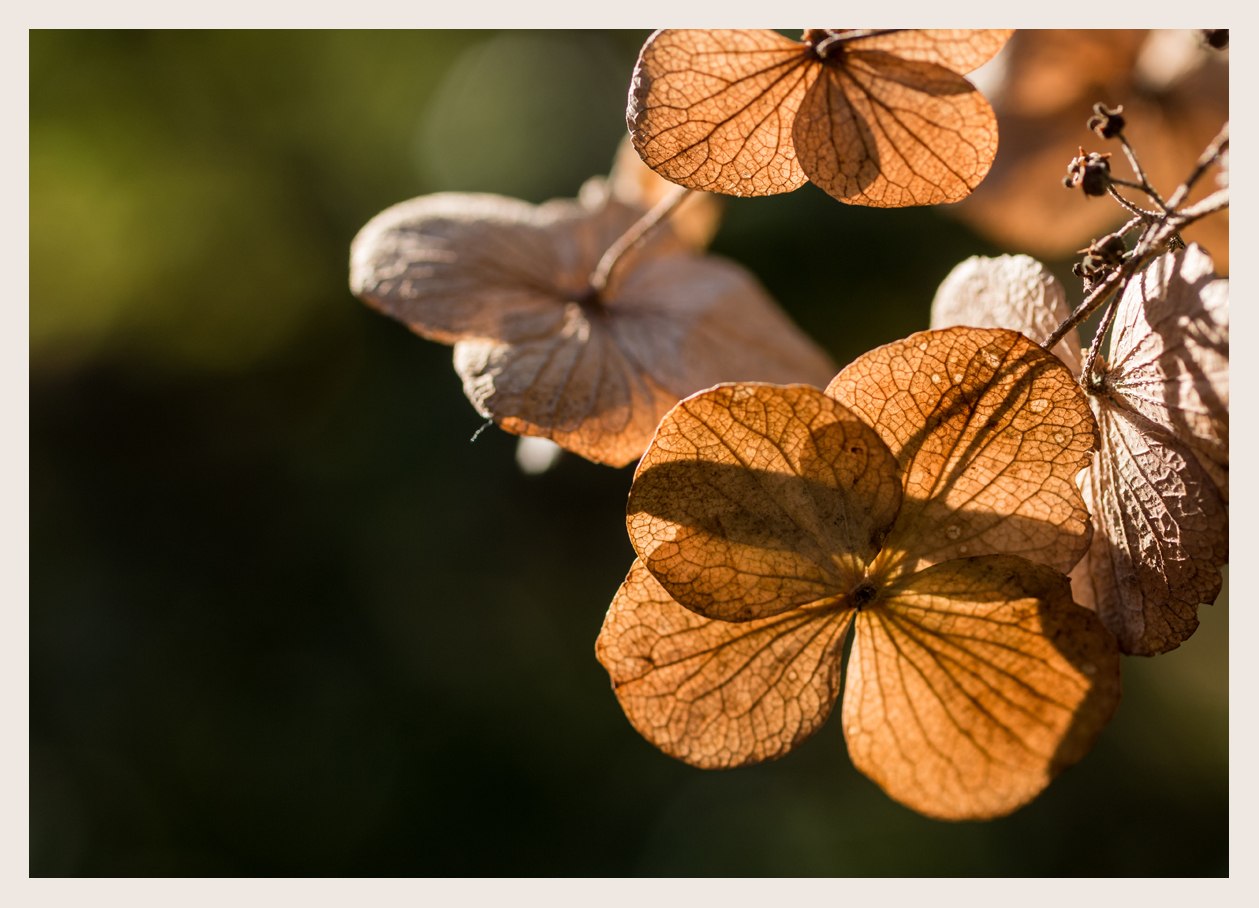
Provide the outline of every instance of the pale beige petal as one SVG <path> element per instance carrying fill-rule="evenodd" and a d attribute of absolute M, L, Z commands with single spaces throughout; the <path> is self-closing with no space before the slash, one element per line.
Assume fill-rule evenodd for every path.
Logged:
<path fill-rule="evenodd" d="M 767 195 L 793 190 L 807 182 L 793 151 L 791 133 L 795 111 L 821 65 L 805 46 L 768 30 L 661 30 L 651 36 L 642 49 L 630 86 L 627 121 L 633 144 L 647 166 L 673 182 L 697 189 L 743 196 Z"/>
<path fill-rule="evenodd" d="M 1004 328 L 1018 331 L 1041 345 L 1071 313 L 1063 286 L 1044 265 L 1032 258 L 1023 255 L 993 257 L 973 256 L 956 266 L 939 286 L 932 305 L 930 327 L 936 329 L 961 325 L 989 328 Z M 1072 331 L 1053 350 L 1075 376 L 1080 374 L 1082 362 L 1078 332 Z"/>
<path fill-rule="evenodd" d="M 901 492 L 892 455 L 871 429 L 843 407 L 811 386 L 722 385 L 683 400 L 666 416 L 636 473 L 628 508 L 629 535 L 640 558 L 677 601 L 700 614 L 729 621 L 744 621 L 776 614 L 826 597 L 846 595 L 861 579 L 896 514 Z"/>
<path fill-rule="evenodd" d="M 670 755 L 702 768 L 725 768 L 779 758 L 813 734 L 828 718 L 839 691 L 842 648 L 852 611 L 818 613 L 801 608 L 767 618 L 737 624 L 707 619 L 677 604 L 637 559 L 609 609 L 596 645 L 596 657 L 609 673 L 617 696 L 631 723 L 647 740 Z"/>
<path fill-rule="evenodd" d="M 1085 498 L 1096 523 L 1092 545 L 1071 576 L 1077 601 L 1094 610 L 1118 639 L 1122 652 L 1148 656 L 1174 649 L 1196 630 L 1198 603 L 1213 603 L 1223 582 L 1218 568 L 1228 562 L 1228 512 L 1214 484 L 1192 455 L 1189 447 L 1136 413 L 1096 400 L 1095 410 L 1102 433 L 1101 448 L 1083 479 Z"/>
<path fill-rule="evenodd" d="M 882 51 L 908 60 L 941 65 L 963 75 L 979 67 L 993 57 L 1002 48 L 1013 33 L 1014 29 L 904 29 L 888 30 L 882 34 L 846 41 L 845 46 L 851 50 Z"/>
<path fill-rule="evenodd" d="M 1229 280 L 1216 277 L 1210 257 L 1196 244 L 1156 259 L 1127 289 L 1116 314 L 1103 395 L 1151 419 L 1190 446 L 1228 500 L 1229 383 Z"/>
<path fill-rule="evenodd" d="M 988 101 L 963 77 L 940 65 L 906 60 L 882 52 L 848 51 L 827 62 L 822 75 L 810 87 L 796 116 L 793 139 L 800 164 L 809 179 L 842 202 L 877 207 L 897 207 L 957 202 L 970 194 L 988 172 L 997 149 L 997 122 Z"/>
<path fill-rule="evenodd" d="M 496 195 L 441 193 L 399 203 L 376 216 L 360 231 L 351 248 L 351 290 L 361 299 L 425 337 L 447 343 L 474 337 L 510 342 L 559 331 L 564 321 L 565 302 L 581 298 L 600 256 L 641 214 L 623 205 L 609 205 L 594 213 L 574 202 L 554 202 L 540 207 Z"/>
<path fill-rule="evenodd" d="M 905 493 L 901 511 L 875 567 L 895 575 L 965 555 L 1016 554 L 1067 572 L 1087 550 L 1092 528 L 1075 480 L 1097 443 L 1097 427 L 1082 390 L 1060 360 L 1017 333 L 1005 330 L 956 327 L 919 333 L 862 355 L 835 378 L 826 391 L 875 428 L 901 464 Z"/>
<path fill-rule="evenodd" d="M 1114 640 L 1092 613 L 1072 603 L 1068 580 L 1057 571 L 1008 555 L 949 561 L 903 579 L 857 617 L 842 714 L 852 762 L 895 799 L 921 813 L 946 820 L 985 819 L 1004 815 L 1030 801 L 1064 768 L 1082 758 L 1116 709 L 1120 693 L 1119 659 Z"/>

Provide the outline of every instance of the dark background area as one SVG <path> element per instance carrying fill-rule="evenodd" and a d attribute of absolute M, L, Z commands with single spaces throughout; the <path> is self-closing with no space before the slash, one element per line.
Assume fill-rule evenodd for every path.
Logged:
<path fill-rule="evenodd" d="M 607 606 L 632 561 L 623 512 L 632 475 L 565 455 L 550 473 L 528 477 L 515 465 L 516 438 L 483 424 L 463 395 L 447 347 L 424 341 L 357 302 L 347 291 L 348 245 L 378 210 L 417 194 L 450 189 L 500 192 L 534 201 L 573 195 L 588 176 L 606 172 L 622 134 L 626 87 L 644 33 L 32 32 L 30 62 L 31 335 L 30 866 L 31 875 L 1227 875 L 1227 589 L 1185 646 L 1160 658 L 1124 660 L 1125 701 L 1093 752 L 1020 812 L 986 824 L 930 821 L 896 804 L 850 766 L 838 721 L 782 761 L 731 772 L 700 772 L 656 752 L 626 722 L 592 649 Z M 925 326 L 935 286 L 965 256 L 1003 252 L 937 209 L 882 211 L 843 206 L 811 185 L 782 197 L 730 200 L 713 249 L 750 267 L 803 328 L 840 362 Z M 1062 261 L 1053 265 L 1078 298 L 1079 284 Z"/>

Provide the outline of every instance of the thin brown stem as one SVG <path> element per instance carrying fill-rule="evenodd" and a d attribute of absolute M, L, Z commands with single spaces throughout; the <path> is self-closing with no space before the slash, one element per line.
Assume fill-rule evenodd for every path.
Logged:
<path fill-rule="evenodd" d="M 639 242 L 659 223 L 669 216 L 692 190 L 676 184 L 669 193 L 628 230 L 604 253 L 590 279 L 590 288 L 599 295 L 605 290 L 615 267 L 629 250 Z"/>
<path fill-rule="evenodd" d="M 1087 387 L 1092 383 L 1095 365 L 1104 339 L 1112 324 L 1130 276 L 1128 280 L 1122 281 L 1092 340 L 1082 367 L 1080 382 Z"/>
<path fill-rule="evenodd" d="M 1213 193 L 1195 204 L 1176 213 L 1176 220 L 1182 227 L 1201 218 L 1225 209 L 1229 207 L 1229 189 L 1226 187 Z"/>
<path fill-rule="evenodd" d="M 1135 227 L 1144 223 L 1148 220 L 1147 216 L 1143 213 L 1139 213 L 1130 220 L 1121 228 L 1114 232 L 1119 235 L 1125 235 Z"/>
<path fill-rule="evenodd" d="M 1132 168 L 1139 181 L 1139 185 L 1134 187 L 1139 189 L 1155 200 L 1159 207 L 1165 211 L 1168 210 L 1168 206 L 1160 195 L 1150 182 L 1139 162 L 1134 151 L 1121 131 L 1117 136 Z"/>
<path fill-rule="evenodd" d="M 1220 155 L 1229 145 L 1229 122 L 1226 121 L 1221 130 L 1199 158 L 1194 169 L 1189 176 L 1173 194 L 1168 203 L 1169 210 L 1175 211 L 1186 198 L 1193 186 L 1209 166 L 1217 161 Z"/>
<path fill-rule="evenodd" d="M 1121 279 L 1121 275 L 1131 262 L 1137 260 L 1134 258 L 1106 276 L 1103 280 L 1091 288 L 1081 303 L 1059 326 L 1041 346 L 1050 351 L 1073 329 L 1086 319 L 1094 311 L 1112 294 Z"/>
<path fill-rule="evenodd" d="M 817 44 L 814 49 L 818 56 L 825 58 L 828 53 L 833 46 L 840 43 L 861 38 L 870 37 L 897 32 L 901 29 L 850 29 L 832 33 L 825 39 Z"/>
<path fill-rule="evenodd" d="M 1128 211 L 1139 219 L 1150 221 L 1158 219 L 1162 214 L 1156 212 L 1150 212 L 1140 208 L 1119 194 L 1112 185 L 1106 188 L 1110 196 Z M 1138 185 L 1125 181 L 1112 179 L 1112 183 L 1126 186 L 1130 188 L 1141 189 Z"/>

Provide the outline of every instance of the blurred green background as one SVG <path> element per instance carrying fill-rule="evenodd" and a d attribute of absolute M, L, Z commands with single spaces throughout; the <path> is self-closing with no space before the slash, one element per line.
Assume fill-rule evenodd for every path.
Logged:
<path fill-rule="evenodd" d="M 348 243 L 371 215 L 400 200 L 438 190 L 489 190 L 537 201 L 574 194 L 586 177 L 606 172 L 624 130 L 625 90 L 645 33 L 32 32 L 30 42 L 31 356 L 30 869 L 31 875 L 1227 875 L 1227 589 L 1187 645 L 1157 659 L 1125 659 L 1125 702 L 1092 753 L 1019 813 L 984 825 L 929 821 L 896 804 L 850 766 L 838 721 L 783 761 L 731 772 L 700 772 L 656 752 L 625 721 L 592 648 L 605 611 L 633 557 L 623 526 L 631 474 L 564 456 L 550 473 L 527 477 L 515 464 L 516 439 L 493 428 L 468 443 L 482 422 L 463 396 L 446 347 L 424 341 L 357 302 L 347 291 Z M 965 256 L 1003 252 L 936 209 L 881 211 L 842 206 L 811 185 L 783 197 L 731 200 L 713 250 L 748 265 L 796 320 L 842 364 L 873 346 L 925 327 L 934 287 Z"/>

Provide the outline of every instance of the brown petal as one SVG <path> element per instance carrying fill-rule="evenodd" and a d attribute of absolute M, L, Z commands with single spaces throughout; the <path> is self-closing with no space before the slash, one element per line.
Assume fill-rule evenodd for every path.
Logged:
<path fill-rule="evenodd" d="M 906 60 L 930 63 L 946 67 L 960 74 L 965 74 L 977 68 L 990 59 L 1002 48 L 1013 33 L 1013 29 L 906 29 L 902 30 L 889 30 L 885 33 L 846 41 L 846 47 L 852 50 L 879 51 L 893 54 Z"/>
<path fill-rule="evenodd" d="M 628 508 L 628 533 L 640 558 L 679 603 L 703 615 L 732 622 L 766 617 L 849 590 L 858 582 L 895 517 L 901 494 L 893 456 L 870 428 L 843 407 L 810 386 L 722 385 L 683 400 L 666 416 L 636 473 Z"/>
<path fill-rule="evenodd" d="M 903 579 L 884 594 L 886 598 L 857 616 L 843 705 L 845 735 L 853 762 L 893 798 L 922 813 L 944 819 L 984 819 L 1004 815 L 1033 799 L 1062 769 L 1082 758 L 1117 707 L 1120 693 L 1119 659 L 1114 640 L 1092 613 L 1072 603 L 1068 580 L 1055 570 L 1012 556 L 990 556 L 949 561 Z"/>
<path fill-rule="evenodd" d="M 648 166 L 671 181 L 691 188 L 744 196 L 760 196 L 794 190 L 807 181 L 792 148 L 791 131 L 794 114 L 820 66 L 805 46 L 768 30 L 660 30 L 650 37 L 641 51 L 630 88 L 627 121 L 634 147 Z"/>
<path fill-rule="evenodd" d="M 1127 289 L 1116 313 L 1105 389 L 1117 403 L 1142 414 L 1188 444 L 1219 487 L 1224 499 L 1228 500 L 1229 346 L 1229 281 L 1216 277 L 1210 257 L 1196 244 L 1156 259 Z"/>
<path fill-rule="evenodd" d="M 1075 479 L 1097 444 L 1097 428 L 1082 390 L 1060 360 L 1013 331 L 956 327 L 919 333 L 868 352 L 838 374 L 826 391 L 871 425 L 898 458 L 906 489 L 900 513 L 875 568 L 897 574 L 965 555 L 1016 554 L 1067 572 L 1088 548 L 1091 528 Z"/>
<path fill-rule="evenodd" d="M 940 285 L 932 305 L 930 328 L 937 329 L 960 325 L 991 328 L 1004 328 L 1018 331 L 1037 343 L 1043 343 L 1071 313 L 1062 284 L 1042 264 L 1026 255 L 993 257 L 974 256 L 957 265 Z M 1082 363 L 1078 332 L 1071 331 L 1053 350 L 1074 375 L 1079 375 Z"/>
<path fill-rule="evenodd" d="M 798 160 L 811 181 L 842 202 L 878 207 L 896 207 L 956 202 L 970 194 L 988 172 L 997 148 L 997 121 L 986 99 L 964 78 L 947 68 L 932 63 L 911 61 L 879 51 L 847 51 L 827 63 L 820 78 L 810 87 L 796 117 L 793 137 Z"/>
<path fill-rule="evenodd" d="M 1223 584 L 1218 568 L 1228 562 L 1228 513 L 1210 478 L 1195 459 L 1188 446 L 1142 417 L 1102 399 L 1095 399 L 1095 410 L 1102 433 L 1101 448 L 1084 478 L 1085 499 L 1097 523 L 1091 547 L 1071 576 L 1079 603 L 1094 610 L 1118 639 L 1122 652 L 1149 656 L 1174 649 L 1197 629 L 1197 604 L 1214 602 Z"/>
<path fill-rule="evenodd" d="M 851 610 L 819 612 L 797 609 L 762 619 L 737 624 L 706 619 L 676 603 L 637 559 L 609 609 L 596 645 L 596 656 L 609 673 L 618 699 L 634 727 L 653 744 L 674 757 L 703 768 L 726 768 L 778 758 L 811 736 L 826 721 L 838 695 L 843 642 L 852 614 Z"/>
<path fill-rule="evenodd" d="M 646 210 L 651 209 L 675 188 L 675 184 L 664 179 L 645 165 L 627 135 L 619 145 L 608 183 L 612 198 L 624 204 Z M 721 199 L 711 193 L 695 192 L 688 196 L 669 217 L 668 224 L 688 248 L 697 251 L 706 249 L 719 228 L 722 214 Z"/>

